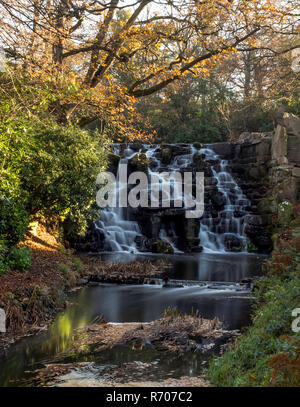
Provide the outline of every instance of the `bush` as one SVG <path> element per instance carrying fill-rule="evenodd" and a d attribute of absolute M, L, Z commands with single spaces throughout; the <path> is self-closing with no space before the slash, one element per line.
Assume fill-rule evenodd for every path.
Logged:
<path fill-rule="evenodd" d="M 281 386 L 300 385 L 299 378 L 295 373 L 299 367 L 299 352 L 300 334 L 292 330 L 292 323 L 294 319 L 292 311 L 299 307 L 300 277 L 298 237 L 300 230 L 299 225 L 293 230 L 289 229 L 282 234 L 277 243 L 277 251 L 273 253 L 272 259 L 265 263 L 264 270 L 266 275 L 255 284 L 255 306 L 253 318 L 253 325 L 241 336 L 236 345 L 219 357 L 214 358 L 210 363 L 208 370 L 208 377 L 212 384 L 219 386 L 268 386 L 272 385 Z"/>
<path fill-rule="evenodd" d="M 72 257 L 71 260 L 76 271 L 80 272 L 84 269 L 84 265 L 82 261 L 77 257 Z"/>
<path fill-rule="evenodd" d="M 18 243 L 19 241 L 23 241 L 28 228 L 29 220 L 29 216 L 22 203 L 19 202 L 15 199 L 6 199 L 2 198 L 0 201 L 0 239 L 4 239 L 9 247 L 11 247 Z"/>
<path fill-rule="evenodd" d="M 10 251 L 8 255 L 6 263 L 8 268 L 14 270 L 22 271 L 26 271 L 31 265 L 31 253 L 29 248 L 27 247 L 23 247 L 19 248 L 13 247 Z"/>
<path fill-rule="evenodd" d="M 99 144 L 98 137 L 71 125 L 63 127 L 51 122 L 46 126 L 37 126 L 31 130 L 32 143 L 22 163 L 20 174 L 22 186 L 27 191 L 27 207 L 31 214 L 39 213 L 45 216 L 60 216 L 61 220 L 66 220 L 66 229 L 70 230 L 72 235 L 83 233 L 86 227 L 86 220 L 91 206 L 95 200 L 96 192 L 96 178 L 99 172 L 105 168 L 106 162 L 106 152 Z"/>

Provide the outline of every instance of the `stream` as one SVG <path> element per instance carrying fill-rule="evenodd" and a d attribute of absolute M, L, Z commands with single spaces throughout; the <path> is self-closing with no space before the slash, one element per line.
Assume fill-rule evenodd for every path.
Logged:
<path fill-rule="evenodd" d="M 261 265 L 266 256 L 254 254 L 239 253 L 217 254 L 204 253 L 192 255 L 147 255 L 110 253 L 99 255 L 104 261 L 128 262 L 133 260 L 148 261 L 163 257 L 171 263 L 171 280 L 182 281 L 182 287 L 163 288 L 162 284 L 124 285 L 100 284 L 96 286 L 86 286 L 70 294 L 68 307 L 59 314 L 47 330 L 33 336 L 21 339 L 10 347 L 4 355 L 0 355 L 0 386 L 33 386 L 34 371 L 50 363 L 87 362 L 82 368 L 71 373 L 66 379 L 69 384 L 75 385 L 90 384 L 117 367 L 121 368 L 124 364 L 133 363 L 138 367 L 131 375 L 125 375 L 133 380 L 156 380 L 186 376 L 196 376 L 200 374 L 207 360 L 203 355 L 193 352 L 187 352 L 181 356 L 155 351 L 150 346 L 140 350 L 133 350 L 123 346 L 114 347 L 108 351 L 92 352 L 84 356 L 75 355 L 66 357 L 64 353 L 72 343 L 74 331 L 91 323 L 95 317 L 103 314 L 106 320 L 113 323 L 134 322 L 148 322 L 160 317 L 167 307 L 177 307 L 181 312 L 190 313 L 198 310 L 205 319 L 217 317 L 224 322 L 227 329 L 239 329 L 249 324 L 251 308 L 248 290 L 244 286 L 240 286 L 239 281 L 244 278 L 258 276 L 261 271 Z"/>

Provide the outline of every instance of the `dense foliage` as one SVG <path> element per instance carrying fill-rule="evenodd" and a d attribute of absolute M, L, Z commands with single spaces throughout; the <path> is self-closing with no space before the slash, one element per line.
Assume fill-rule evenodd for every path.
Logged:
<path fill-rule="evenodd" d="M 256 283 L 255 294 L 255 305 L 253 319 L 253 323 L 241 337 L 236 344 L 221 357 L 216 357 L 211 361 L 208 371 L 208 377 L 215 386 L 300 386 L 299 370 L 300 366 L 300 356 L 299 352 L 300 338 L 300 332 L 292 331 L 292 324 L 296 317 L 291 314 L 293 310 L 299 308 L 300 276 L 299 256 L 300 250 L 300 216 L 290 224 L 289 229 L 280 233 L 277 237 L 276 247 L 273 253 L 272 259 L 265 264 L 265 276 Z"/>
<path fill-rule="evenodd" d="M 27 249 L 18 247 L 19 242 L 23 241 L 28 228 L 29 220 L 38 217 L 58 218 L 64 227 L 65 237 L 69 239 L 84 232 L 96 194 L 96 178 L 98 173 L 106 168 L 106 150 L 107 142 L 99 137 L 97 132 L 84 130 L 71 123 L 63 125 L 58 124 L 47 112 L 51 98 L 51 92 L 41 88 L 23 76 L 15 73 L 13 78 L 2 74 L 0 87 L 2 96 L 0 107 L 0 234 L 0 272 L 4 272 L 8 267 L 24 270 L 30 265 L 30 255 Z"/>

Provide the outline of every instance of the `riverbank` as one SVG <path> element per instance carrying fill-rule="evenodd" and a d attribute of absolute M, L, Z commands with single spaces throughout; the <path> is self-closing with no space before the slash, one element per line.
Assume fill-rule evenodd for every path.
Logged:
<path fill-rule="evenodd" d="M 292 310 L 299 309 L 300 287 L 300 217 L 298 212 L 297 218 L 290 223 L 288 228 L 274 236 L 275 247 L 270 260 L 266 262 L 264 269 L 264 277 L 255 283 L 254 296 L 255 307 L 252 319 L 253 323 L 239 339 L 234 347 L 226 352 L 223 356 L 218 357 L 211 361 L 206 375 L 213 385 L 220 386 L 300 386 L 300 342 L 299 327 L 292 325 L 297 316 Z"/>
<path fill-rule="evenodd" d="M 32 335 L 40 331 L 45 330 L 56 314 L 66 306 L 68 293 L 76 287 L 84 285 L 96 278 L 96 276 L 101 276 L 101 280 L 118 283 L 131 281 L 136 283 L 152 276 L 157 276 L 161 274 L 163 264 L 140 263 L 136 261 L 125 264 L 114 263 L 108 264 L 103 262 L 97 258 L 86 255 L 75 255 L 74 251 L 64 247 L 59 240 L 57 232 L 50 231 L 40 222 L 26 237 L 24 244 L 31 249 L 32 257 L 32 266 L 25 272 L 12 270 L 0 275 L 0 307 L 6 311 L 6 333 L 0 333 L 0 350 L 24 336 Z"/>
<path fill-rule="evenodd" d="M 33 372 L 28 381 L 34 386 L 90 386 L 161 386 L 195 386 L 206 387 L 210 385 L 204 378 L 202 372 L 205 365 L 212 354 L 221 353 L 239 335 L 238 331 L 226 331 L 217 319 L 207 320 L 197 314 L 191 315 L 182 314 L 175 309 L 168 309 L 160 319 L 147 323 L 129 323 L 115 324 L 102 321 L 74 330 L 72 341 L 67 348 L 58 353 L 52 363 Z M 168 365 L 172 359 L 180 360 L 180 358 L 194 358 L 197 367 L 194 373 L 190 371 L 189 376 L 185 376 L 185 371 L 181 369 L 176 373 Z M 117 364 L 114 356 L 108 359 L 111 361 L 107 364 L 99 361 L 104 353 L 124 354 Z M 165 373 L 159 373 L 159 360 L 162 354 L 165 359 Z M 139 360 L 140 354 L 144 354 L 144 360 Z M 133 357 L 132 362 L 128 357 L 131 352 Z"/>

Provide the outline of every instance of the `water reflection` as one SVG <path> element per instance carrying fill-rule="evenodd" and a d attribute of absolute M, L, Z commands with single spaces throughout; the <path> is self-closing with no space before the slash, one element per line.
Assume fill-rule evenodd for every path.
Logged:
<path fill-rule="evenodd" d="M 108 262 L 129 262 L 135 260 L 155 261 L 162 258 L 171 263 L 173 267 L 171 277 L 175 279 L 209 281 L 214 281 L 237 282 L 246 277 L 250 277 L 259 276 L 261 272 L 261 266 L 268 256 L 263 255 L 239 253 L 204 253 L 192 255 L 160 255 L 146 254 L 140 255 L 124 253 L 107 253 L 99 254 L 100 258 Z"/>
<path fill-rule="evenodd" d="M 245 298 L 232 287 L 218 290 L 192 286 L 181 288 L 163 288 L 159 286 L 144 285 L 138 286 L 120 286 L 103 284 L 95 287 L 86 287 L 70 296 L 71 303 L 56 319 L 48 330 L 37 335 L 23 339 L 11 347 L 5 355 L 0 355 L 0 386 L 18 385 L 18 380 L 24 380 L 32 375 L 31 371 L 53 361 L 55 356 L 68 349 L 73 340 L 74 329 L 90 324 L 97 315 L 103 314 L 107 321 L 116 322 L 144 322 L 153 320 L 161 316 L 162 312 L 169 306 L 175 306 L 183 312 L 188 313 L 197 309 L 204 318 L 212 318 L 216 316 L 225 322 L 230 329 L 237 329 L 250 323 L 250 308 L 249 299 Z M 200 256 L 167 256 L 173 263 L 172 277 L 178 279 L 221 281 L 238 281 L 244 277 L 259 274 L 262 257 L 239 255 L 214 256 L 205 254 Z M 136 360 L 133 355 L 127 353 L 119 348 L 119 351 L 106 353 L 107 361 L 118 363 L 121 359 Z M 194 369 L 193 365 L 182 366 L 182 372 Z M 89 360 L 94 361 L 96 356 L 92 354 Z M 122 261 L 132 261 L 128 257 Z M 147 255 L 142 258 L 147 259 Z"/>

